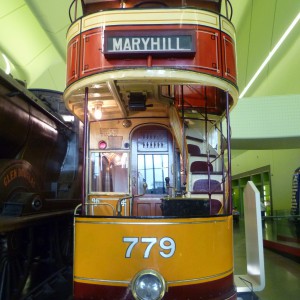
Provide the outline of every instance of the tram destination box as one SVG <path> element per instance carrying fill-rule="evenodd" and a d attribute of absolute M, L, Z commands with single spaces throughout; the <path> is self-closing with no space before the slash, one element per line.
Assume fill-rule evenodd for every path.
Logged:
<path fill-rule="evenodd" d="M 106 29 L 104 36 L 105 37 L 104 44 L 104 53 L 106 57 L 121 57 L 125 54 L 128 56 L 145 56 L 152 55 L 156 57 L 162 57 L 171 55 L 183 57 L 195 55 L 195 32 L 188 30 L 151 31 L 149 30 L 141 31 L 133 31 L 129 32 L 119 31 L 107 31 Z"/>

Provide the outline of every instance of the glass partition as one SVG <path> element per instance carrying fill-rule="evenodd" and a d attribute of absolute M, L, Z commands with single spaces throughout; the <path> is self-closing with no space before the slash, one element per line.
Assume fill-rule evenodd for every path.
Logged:
<path fill-rule="evenodd" d="M 300 215 L 290 215 L 290 210 L 277 210 L 273 212 L 275 216 L 266 217 L 265 222 L 263 222 L 263 227 L 264 243 L 265 247 L 276 250 L 281 253 L 285 254 L 289 254 L 293 256 L 297 256 L 300 260 Z"/>
<path fill-rule="evenodd" d="M 104 192 L 129 193 L 129 188 L 128 179 L 129 175 L 128 166 L 128 152 L 115 151 L 111 152 L 90 152 L 90 192 Z"/>

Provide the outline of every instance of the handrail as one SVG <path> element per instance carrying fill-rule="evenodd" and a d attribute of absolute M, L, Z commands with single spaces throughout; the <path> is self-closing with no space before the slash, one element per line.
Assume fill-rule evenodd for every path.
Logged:
<path fill-rule="evenodd" d="M 71 23 L 73 23 L 73 20 L 71 14 L 71 10 L 75 2 L 75 1 L 78 2 L 76 1 L 78 0 L 73 0 L 69 7 L 69 12 L 68 10 L 69 16 L 69 20 L 70 18 Z"/>
<path fill-rule="evenodd" d="M 232 19 L 233 13 L 233 8 L 231 3 L 230 0 L 226 0 L 226 6 L 225 4 L 226 8 L 226 16 L 229 21 L 233 20 Z M 229 17 L 228 8 L 228 4 L 230 8 L 230 15 Z"/>
<path fill-rule="evenodd" d="M 80 214 L 76 211 L 82 206 L 82 203 L 81 203 L 77 205 L 74 210 L 74 215 L 78 215 Z"/>
<path fill-rule="evenodd" d="M 116 207 L 117 216 L 121 216 L 122 210 L 122 202 L 123 200 L 132 199 L 135 197 L 131 195 L 132 196 L 128 196 L 120 198 L 118 200 Z"/>
<path fill-rule="evenodd" d="M 145 195 L 146 191 L 146 190 L 148 186 L 146 182 L 144 182 L 143 185 L 144 192 L 141 194 L 135 195 L 119 198 L 119 199 L 116 206 L 117 216 L 121 216 L 122 211 L 122 207 L 121 202 L 124 200 L 130 199 L 131 198 L 132 200 L 132 202 L 135 197 L 140 197 Z"/>

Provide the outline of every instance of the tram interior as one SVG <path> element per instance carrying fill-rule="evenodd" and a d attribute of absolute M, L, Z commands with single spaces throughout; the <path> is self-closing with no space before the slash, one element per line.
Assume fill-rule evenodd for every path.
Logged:
<path fill-rule="evenodd" d="M 125 119 L 119 119 L 95 121 L 90 122 L 89 149 L 89 179 L 87 183 L 89 192 L 87 205 L 89 214 L 94 215 L 151 216 L 194 215 L 215 215 L 223 213 L 228 184 L 226 164 L 227 146 L 226 137 L 223 132 L 221 122 L 223 115 L 207 114 L 207 109 L 214 113 L 214 108 L 219 106 L 214 101 L 195 104 L 189 98 L 185 97 L 185 113 L 183 117 L 178 99 L 174 107 L 169 99 L 158 106 L 164 107 L 160 120 L 161 126 L 151 124 L 153 111 L 157 110 L 157 105 L 131 109 L 128 102 L 129 112 L 129 117 Z M 162 87 L 157 86 L 161 97 L 171 97 L 170 92 L 166 93 L 166 86 Z M 143 124 L 149 124 L 136 131 L 132 129 L 141 125 L 135 117 L 143 114 Z M 168 91 L 177 89 L 168 87 Z M 105 107 L 101 111 L 105 115 Z M 193 91 L 200 87 L 194 86 Z M 172 128 L 170 133 L 167 128 Z M 166 201 L 171 198 L 172 202 Z"/>

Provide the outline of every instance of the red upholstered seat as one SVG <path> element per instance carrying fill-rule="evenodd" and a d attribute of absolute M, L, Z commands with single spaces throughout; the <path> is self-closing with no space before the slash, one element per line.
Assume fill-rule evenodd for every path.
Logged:
<path fill-rule="evenodd" d="M 193 186 L 193 192 L 205 192 L 209 193 L 216 192 L 222 192 L 221 184 L 222 183 L 216 180 L 200 179 L 198 180 L 196 180 Z"/>
<path fill-rule="evenodd" d="M 193 144 L 189 144 L 187 145 L 188 149 L 188 153 L 191 155 L 200 155 L 201 153 L 199 146 Z"/>
<path fill-rule="evenodd" d="M 216 199 L 211 199 L 210 202 L 210 211 L 211 215 L 215 215 L 219 213 L 221 208 L 222 208 L 222 204 L 221 201 L 220 201 Z"/>
<path fill-rule="evenodd" d="M 197 172 L 213 172 L 213 168 L 212 164 L 205 161 L 195 161 L 191 164 L 190 168 L 190 172 L 194 173 Z"/>

